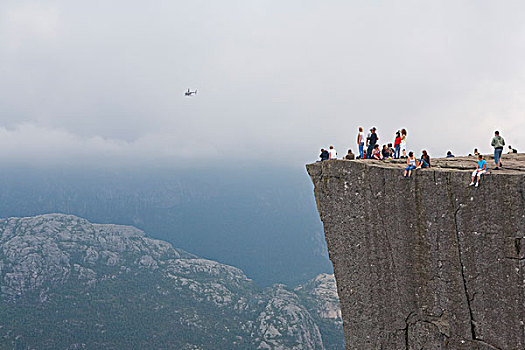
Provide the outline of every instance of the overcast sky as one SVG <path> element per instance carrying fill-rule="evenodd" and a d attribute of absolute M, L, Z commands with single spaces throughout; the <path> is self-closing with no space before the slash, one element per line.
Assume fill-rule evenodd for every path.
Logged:
<path fill-rule="evenodd" d="M 490 140 L 496 128 L 517 149 L 525 151 L 525 26 L 523 1 L 306 1 L 249 0 L 229 1 L 136 1 L 128 0 L 96 1 L 21 1 L 1 0 L 0 5 L 0 160 L 17 159 L 25 162 L 44 161 L 119 162 L 156 160 L 160 162 L 189 163 L 203 159 L 224 160 L 239 157 L 256 161 L 305 163 L 317 159 L 320 147 L 334 144 L 341 154 L 355 143 L 356 128 L 376 126 L 382 142 L 391 142 L 396 129 L 408 128 L 408 148 L 419 152 L 425 147 L 434 156 L 440 156 L 450 149 L 459 154 L 471 152 L 474 146 L 490 153 Z M 187 88 L 198 89 L 198 94 L 190 98 L 182 96 Z"/>

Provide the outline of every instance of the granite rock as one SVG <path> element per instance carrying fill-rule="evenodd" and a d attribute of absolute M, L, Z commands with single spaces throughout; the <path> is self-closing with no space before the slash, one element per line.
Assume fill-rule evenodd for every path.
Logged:
<path fill-rule="evenodd" d="M 333 160 L 306 165 L 314 185 L 314 191 L 328 246 L 330 258 L 333 263 L 341 307 L 347 349 L 525 349 L 525 154 L 503 156 L 504 170 L 488 170 L 478 188 L 469 186 L 471 172 L 475 169 L 476 159 L 472 157 L 433 160 L 433 169 L 419 169 L 408 179 L 402 176 L 405 165 L 402 161 Z"/>

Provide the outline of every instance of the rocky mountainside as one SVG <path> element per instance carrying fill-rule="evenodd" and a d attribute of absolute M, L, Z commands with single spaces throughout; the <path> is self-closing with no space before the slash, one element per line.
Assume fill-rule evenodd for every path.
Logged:
<path fill-rule="evenodd" d="M 148 236 L 169 242 L 174 246 L 207 258 L 240 268 L 260 286 L 265 287 L 278 283 L 294 286 L 304 283 L 322 273 L 332 273 L 322 229 L 310 191 L 311 186 L 302 169 L 293 167 L 244 166 L 244 165 L 217 167 L 199 167 L 195 169 L 182 169 L 175 167 L 102 167 L 94 169 L 87 166 L 58 168 L 36 165 L 26 167 L 4 166 L 0 176 L 0 218 L 39 215 L 43 213 L 61 213 L 79 216 L 95 223 L 130 225 L 147 232 Z"/>
<path fill-rule="evenodd" d="M 146 237 L 142 231 L 128 226 L 92 224 L 78 217 L 58 214 L 50 214 L 41 216 L 0 220 L 0 349 L 269 349 L 343 349 L 342 325 L 333 275 L 323 275 L 293 290 L 278 284 L 261 291 L 237 268 L 201 258 L 174 248 L 168 243 Z"/>

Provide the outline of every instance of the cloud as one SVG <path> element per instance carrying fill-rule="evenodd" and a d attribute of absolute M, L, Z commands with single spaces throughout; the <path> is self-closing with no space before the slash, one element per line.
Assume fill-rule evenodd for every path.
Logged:
<path fill-rule="evenodd" d="M 88 159 L 109 162 L 156 159 L 167 162 L 186 162 L 190 159 L 241 159 L 255 161 L 304 163 L 316 158 L 320 147 L 334 144 L 341 153 L 354 146 L 357 127 L 378 127 L 382 143 L 393 139 L 394 131 L 405 126 L 409 131 L 408 146 L 417 152 L 425 147 L 436 157 L 451 149 L 458 154 L 471 152 L 474 146 L 490 153 L 489 140 L 496 128 L 519 150 L 525 147 L 522 138 L 525 82 L 525 24 L 517 14 L 525 11 L 525 4 L 515 1 L 496 3 L 474 1 L 429 3 L 416 1 L 390 2 L 292 1 L 156 2 L 145 5 L 140 1 L 78 2 L 56 0 L 44 5 L 28 2 L 7 1 L 0 3 L 0 126 L 3 134 L 3 158 L 30 159 Z M 182 94 L 188 88 L 199 88 L 199 95 L 187 99 Z"/>
<path fill-rule="evenodd" d="M 33 2 L 16 6 L 8 7 L 2 11 L 1 30 L 4 46 L 9 50 L 17 50 L 27 44 L 32 45 L 40 41 L 48 41 L 56 39 L 59 31 L 59 15 L 57 9 Z"/>
<path fill-rule="evenodd" d="M 0 127 L 0 161 L 8 163 L 12 161 L 22 164 L 48 164 L 55 165 L 59 164 L 86 165 L 99 163 L 106 164 L 119 164 L 126 165 L 137 163 L 149 164 L 160 160 L 164 164 L 169 161 L 188 161 L 193 162 L 201 160 L 213 160 L 217 155 L 216 150 L 199 148 L 205 151 L 205 155 L 197 155 L 195 145 L 180 143 L 175 140 L 168 134 L 157 133 L 144 135 L 131 142 L 115 139 L 105 138 L 98 136 L 86 137 L 74 134 L 66 130 L 55 129 L 30 123 L 25 123 L 9 129 Z"/>

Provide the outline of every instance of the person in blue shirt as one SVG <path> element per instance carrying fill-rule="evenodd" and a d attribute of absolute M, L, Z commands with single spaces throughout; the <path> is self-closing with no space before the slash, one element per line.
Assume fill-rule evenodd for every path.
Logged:
<path fill-rule="evenodd" d="M 471 186 L 475 185 L 475 187 L 479 187 L 479 182 L 482 174 L 486 172 L 487 168 L 487 164 L 486 160 L 483 159 L 483 155 L 479 153 L 478 158 L 477 167 L 472 174 L 472 180 L 469 186 Z"/>

